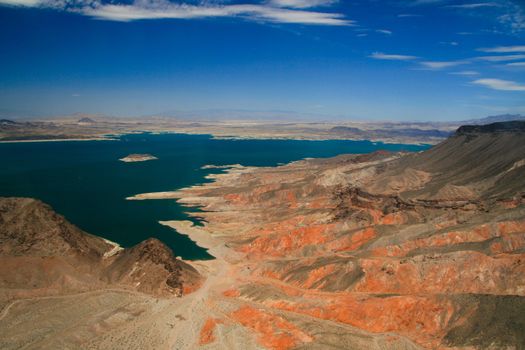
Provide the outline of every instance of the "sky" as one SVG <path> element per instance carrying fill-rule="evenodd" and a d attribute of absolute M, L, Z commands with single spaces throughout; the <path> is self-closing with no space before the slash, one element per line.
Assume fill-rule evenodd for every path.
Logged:
<path fill-rule="evenodd" d="M 316 119 L 431 121 L 463 120 L 507 113 L 525 113 L 525 0 L 255 0 L 238 1 L 118 0 L 0 0 L 0 117 L 33 117 L 89 113 L 113 116 L 138 116 L 159 115 L 174 116 L 267 117 Z"/>

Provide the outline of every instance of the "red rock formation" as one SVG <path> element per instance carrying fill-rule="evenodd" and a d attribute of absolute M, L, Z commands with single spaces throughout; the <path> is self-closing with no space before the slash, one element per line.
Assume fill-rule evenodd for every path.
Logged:
<path fill-rule="evenodd" d="M 274 314 L 248 306 L 244 306 L 232 313 L 231 317 L 242 325 L 251 329 L 260 335 L 258 339 L 261 344 L 270 349 L 281 350 L 291 349 L 301 344 L 312 342 L 313 338 L 298 328 L 292 323 L 287 321 L 283 318 Z"/>
<path fill-rule="evenodd" d="M 200 346 L 205 345 L 213 343 L 216 340 L 215 335 L 215 329 L 218 323 L 221 321 L 213 318 L 208 318 L 205 322 L 200 332 L 199 343 Z"/>
<path fill-rule="evenodd" d="M 321 325 L 324 320 L 354 327 L 375 334 L 394 334 L 426 348 L 456 348 L 467 347 L 520 348 L 525 341 L 523 312 L 497 311 L 523 307 L 525 298 L 525 166 L 521 166 L 525 153 L 524 133 L 519 131 L 493 133 L 459 132 L 447 141 L 426 152 L 401 156 L 378 154 L 296 162 L 282 167 L 236 171 L 217 177 L 216 183 L 182 191 L 182 198 L 210 198 L 202 202 L 207 223 L 204 228 L 211 233 L 219 232 L 228 246 L 243 254 L 243 258 L 235 257 L 236 283 L 221 295 L 247 304 L 230 314 L 233 320 L 258 334 L 259 343 L 269 348 L 290 348 L 319 340 L 300 327 L 296 318 L 303 314 Z M 493 308 L 491 326 L 481 318 L 487 308 Z"/>

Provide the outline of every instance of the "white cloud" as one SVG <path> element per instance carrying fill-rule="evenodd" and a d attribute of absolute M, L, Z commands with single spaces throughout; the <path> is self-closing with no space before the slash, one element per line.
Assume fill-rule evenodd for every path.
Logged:
<path fill-rule="evenodd" d="M 380 29 L 376 30 L 376 32 L 381 33 L 387 35 L 392 35 L 392 31 L 384 29 Z"/>
<path fill-rule="evenodd" d="M 525 67 L 525 62 L 516 62 L 512 63 L 507 63 L 506 66 L 515 67 Z"/>
<path fill-rule="evenodd" d="M 525 46 L 498 46 L 500 47 L 485 48 L 481 48 L 477 49 L 478 51 L 490 53 L 510 53 L 521 52 L 525 52 Z"/>
<path fill-rule="evenodd" d="M 450 74 L 457 75 L 468 76 L 472 76 L 479 75 L 480 73 L 476 71 L 466 70 L 468 71 L 461 71 L 448 73 Z"/>
<path fill-rule="evenodd" d="M 354 25 L 353 21 L 346 19 L 342 14 L 293 9 L 273 6 L 267 3 L 255 4 L 220 5 L 209 5 L 205 3 L 197 5 L 170 2 L 166 0 L 137 0 L 131 4 L 119 4 L 101 3 L 97 1 L 90 3 L 77 2 L 73 3 L 62 0 L 0 0 L 0 4 L 4 4 L 26 6 L 51 7 L 82 14 L 99 19 L 118 21 L 127 21 L 153 19 L 191 19 L 221 17 L 239 17 L 256 21 L 280 23 L 290 23 L 316 25 L 345 26 Z M 316 2 L 304 0 L 304 4 Z M 302 1 L 295 1 L 297 4 Z"/>
<path fill-rule="evenodd" d="M 517 33 L 525 30 L 525 7 L 523 4 L 519 4 L 518 1 L 515 2 L 507 0 L 505 3 L 505 14 L 499 16 L 497 19 L 501 24 L 505 26 L 509 29 L 511 33 Z"/>
<path fill-rule="evenodd" d="M 279 7 L 300 8 L 307 8 L 323 6 L 329 6 L 334 4 L 338 2 L 338 0 L 271 0 L 270 2 L 271 4 Z"/>
<path fill-rule="evenodd" d="M 405 61 L 417 59 L 419 57 L 406 55 L 392 54 L 386 54 L 379 52 L 374 52 L 373 54 L 369 56 L 371 58 L 383 60 L 396 60 Z"/>
<path fill-rule="evenodd" d="M 444 7 L 450 8 L 469 9 L 483 8 L 490 7 L 499 7 L 502 5 L 501 4 L 494 2 L 486 2 L 482 3 L 473 3 L 469 4 L 451 5 L 446 6 Z"/>
<path fill-rule="evenodd" d="M 525 84 L 522 84 L 512 81 L 497 79 L 479 79 L 472 82 L 472 83 L 496 90 L 507 91 L 525 91 Z"/>
<path fill-rule="evenodd" d="M 423 61 L 425 62 L 420 62 L 425 68 L 437 70 L 456 66 L 468 63 L 469 62 L 463 61 Z"/>
<path fill-rule="evenodd" d="M 477 59 L 492 62 L 501 62 L 518 60 L 525 59 L 525 54 L 521 54 L 520 55 L 516 55 L 496 56 L 483 56 L 477 57 Z"/>
<path fill-rule="evenodd" d="M 3 4 L 13 6 L 21 6 L 32 7 L 37 6 L 42 2 L 39 0 L 0 0 L 0 4 Z"/>

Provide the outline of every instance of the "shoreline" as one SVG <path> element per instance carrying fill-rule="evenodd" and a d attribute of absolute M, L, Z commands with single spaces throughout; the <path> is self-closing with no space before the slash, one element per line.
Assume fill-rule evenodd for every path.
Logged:
<path fill-rule="evenodd" d="M 103 258 L 104 259 L 106 259 L 115 255 L 124 249 L 121 245 L 117 243 L 105 238 L 101 236 L 96 235 L 96 237 L 100 237 L 102 239 L 107 243 L 112 246 L 112 249 L 109 250 L 104 253 Z"/>
<path fill-rule="evenodd" d="M 216 259 L 222 256 L 220 249 L 222 242 L 214 237 L 207 231 L 199 227 L 194 225 L 194 223 L 189 220 L 162 220 L 157 222 L 161 225 L 169 227 L 175 230 L 176 232 L 189 238 L 199 247 L 207 250 L 208 254 L 212 255 Z M 199 260 L 184 260 L 187 261 L 201 261 Z"/>
<path fill-rule="evenodd" d="M 278 140 L 287 141 L 356 141 L 354 142 L 368 141 L 372 143 L 381 143 L 389 145 L 397 144 L 423 146 L 427 145 L 434 146 L 447 138 L 433 142 L 404 141 L 400 140 L 399 141 L 384 139 L 366 139 L 344 138 L 319 137 L 287 136 L 268 136 L 244 135 L 234 136 L 236 135 L 217 135 L 216 133 L 208 132 L 199 132 L 171 130 L 167 130 L 165 131 L 145 131 L 141 133 L 155 134 L 159 135 L 164 134 L 202 135 L 208 135 L 211 139 L 218 140 L 227 140 L 240 141 L 245 140 L 274 141 Z M 118 141 L 119 139 L 111 137 L 103 137 L 81 138 L 47 139 L 37 139 L 5 140 L 0 140 L 0 143 L 24 143 L 45 142 L 78 141 Z M 130 132 L 115 134 L 110 134 L 113 136 L 135 135 L 140 133 L 130 131 Z"/>
<path fill-rule="evenodd" d="M 342 138 L 320 137 L 287 136 L 266 136 L 244 135 L 240 136 L 228 135 L 220 135 L 210 132 L 175 131 L 156 131 L 154 132 L 147 132 L 154 134 L 172 134 L 195 135 L 208 135 L 211 139 L 218 140 L 225 140 L 240 141 L 244 140 L 273 141 L 279 140 L 286 141 L 356 141 L 354 142 L 368 141 L 372 143 L 381 143 L 389 145 L 396 144 L 422 146 L 434 146 L 447 139 L 443 138 L 434 142 L 412 141 L 398 141 L 386 139 L 372 139 Z"/>
<path fill-rule="evenodd" d="M 95 137 L 97 138 L 79 138 L 57 139 L 39 139 L 17 140 L 0 140 L 0 143 L 28 143 L 49 142 L 62 142 L 79 141 L 77 142 L 84 141 L 119 141 L 119 139 L 115 138 Z"/>
<path fill-rule="evenodd" d="M 231 136 L 218 136 L 212 135 L 212 138 L 216 140 L 234 140 L 232 141 L 241 140 L 256 140 L 265 141 L 263 140 L 271 141 L 280 140 L 287 141 L 285 140 L 298 141 L 351 141 L 358 142 L 367 141 L 373 143 L 381 143 L 391 145 L 401 144 L 402 145 L 407 145 L 424 146 L 429 145 L 433 146 L 436 145 L 444 140 L 436 141 L 436 143 L 421 142 L 401 141 L 396 141 L 380 139 L 363 139 L 341 138 L 314 138 L 292 137 L 273 137 Z"/>

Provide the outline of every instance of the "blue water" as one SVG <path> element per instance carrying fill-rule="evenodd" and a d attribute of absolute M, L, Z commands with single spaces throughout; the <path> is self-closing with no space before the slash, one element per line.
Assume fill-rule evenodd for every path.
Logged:
<path fill-rule="evenodd" d="M 216 140 L 206 135 L 160 134 L 136 134 L 122 136 L 115 141 L 12 143 L 0 144 L 0 196 L 20 196 L 37 198 L 47 203 L 73 223 L 87 232 L 115 241 L 125 247 L 134 245 L 149 237 L 155 237 L 166 243 L 177 255 L 187 259 L 210 259 L 210 255 L 187 237 L 179 234 L 172 229 L 159 224 L 158 220 L 188 220 L 187 209 L 172 200 L 125 201 L 125 197 L 146 192 L 169 191 L 205 182 L 205 175 L 221 170 L 201 170 L 202 166 L 209 164 L 222 165 L 238 163 L 249 166 L 272 166 L 308 157 L 329 157 L 344 153 L 366 153 L 382 149 L 416 151 L 428 148 L 424 146 L 374 143 L 367 141 L 306 141 L 284 140 Z M 131 153 L 148 153 L 160 158 L 153 161 L 133 163 L 124 163 L 117 160 Z"/>

